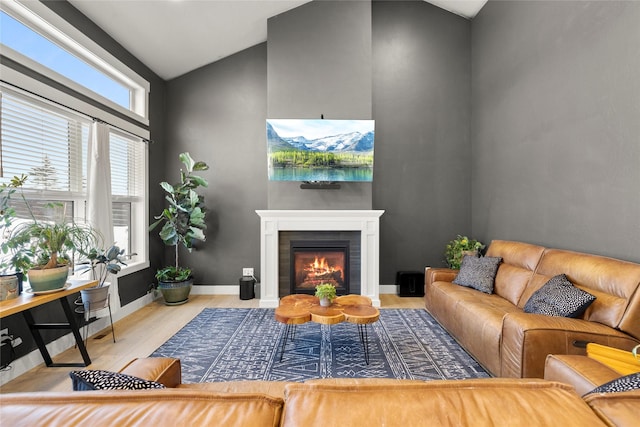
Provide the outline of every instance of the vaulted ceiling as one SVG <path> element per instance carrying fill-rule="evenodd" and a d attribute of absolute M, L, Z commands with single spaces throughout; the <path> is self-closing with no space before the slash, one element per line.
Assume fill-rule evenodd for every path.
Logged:
<path fill-rule="evenodd" d="M 96 0 L 68 0 L 71 4 L 88 17 L 163 79 L 171 79 L 267 40 L 267 19 L 308 2 L 308 0 Z M 469 19 L 474 17 L 487 0 L 426 0 L 430 3 Z"/>

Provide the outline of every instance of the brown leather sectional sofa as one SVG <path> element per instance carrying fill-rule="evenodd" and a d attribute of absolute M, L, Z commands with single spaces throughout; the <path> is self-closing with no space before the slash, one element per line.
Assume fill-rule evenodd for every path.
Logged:
<path fill-rule="evenodd" d="M 521 242 L 495 240 L 489 246 L 486 256 L 503 258 L 495 278 L 495 287 L 492 295 L 451 283 L 455 278 L 458 271 L 438 268 L 427 269 L 425 276 L 425 307 L 447 331 L 494 376 L 517 378 L 543 378 L 547 354 L 585 354 L 585 350 L 579 343 L 592 342 L 629 350 L 640 343 L 640 264 L 600 256 L 543 247 Z M 596 296 L 595 300 L 580 318 L 556 317 L 525 313 L 523 307 L 534 292 L 544 285 L 550 278 L 563 273 L 574 285 Z"/>
<path fill-rule="evenodd" d="M 640 394 L 622 406 L 623 423 L 611 423 L 606 405 L 601 412 L 598 402 L 590 406 L 576 394 L 570 385 L 539 379 L 490 379 L 429 382 L 387 379 L 339 379 L 315 380 L 304 383 L 286 383 L 253 381 L 198 384 L 181 384 L 180 360 L 168 358 L 136 359 L 123 369 L 122 373 L 163 383 L 168 389 L 132 391 L 101 391 L 21 393 L 0 395 L 0 421 L 8 426 L 155 426 L 303 426 L 403 426 L 579 426 L 632 425 L 635 420 L 634 409 Z"/>

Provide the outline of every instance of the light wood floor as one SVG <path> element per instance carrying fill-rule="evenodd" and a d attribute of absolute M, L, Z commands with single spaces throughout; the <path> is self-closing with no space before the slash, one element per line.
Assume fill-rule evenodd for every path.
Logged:
<path fill-rule="evenodd" d="M 206 307 L 231 308 L 258 308 L 259 299 L 240 300 L 237 295 L 227 296 L 191 295 L 189 303 L 179 306 L 167 306 L 157 300 L 114 324 L 117 343 L 113 343 L 109 327 L 88 340 L 88 350 L 93 363 L 87 368 L 117 371 L 133 358 L 148 356 Z M 40 391 L 71 391 L 71 382 L 67 373 L 80 368 L 47 368 L 43 364 L 0 387 L 0 393 Z M 381 308 L 424 308 L 423 298 L 401 298 L 395 295 L 380 295 Z M 77 349 L 72 348 L 53 358 L 57 362 L 77 362 L 81 360 Z"/>

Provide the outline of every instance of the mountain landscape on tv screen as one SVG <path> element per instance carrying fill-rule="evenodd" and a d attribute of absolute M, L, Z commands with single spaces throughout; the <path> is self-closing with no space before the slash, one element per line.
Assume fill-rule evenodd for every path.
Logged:
<path fill-rule="evenodd" d="M 371 181 L 373 177 L 374 131 L 374 120 L 296 120 L 274 119 L 267 121 L 267 137 L 270 180 L 301 181 Z"/>

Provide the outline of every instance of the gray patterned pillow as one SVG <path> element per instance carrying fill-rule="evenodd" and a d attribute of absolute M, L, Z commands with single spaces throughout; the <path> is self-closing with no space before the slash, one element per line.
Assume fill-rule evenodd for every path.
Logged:
<path fill-rule="evenodd" d="M 493 293 L 495 278 L 499 264 L 503 261 L 501 257 L 476 257 L 467 255 L 463 258 L 459 273 L 453 281 L 453 283 L 463 286 L 472 288 L 489 294 Z"/>
<path fill-rule="evenodd" d="M 540 314 L 549 316 L 568 317 L 579 317 L 596 298 L 595 296 L 574 286 L 563 273 L 551 278 L 546 284 L 532 294 L 523 309 L 527 313 Z"/>
<path fill-rule="evenodd" d="M 163 384 L 124 374 L 102 370 L 83 370 L 79 371 L 71 371 L 69 374 L 71 378 L 74 391 L 101 390 L 132 390 L 153 389 L 166 388 Z"/>
<path fill-rule="evenodd" d="M 640 389 L 640 371 L 639 373 L 635 373 L 622 377 L 616 379 L 604 384 L 597 387 L 583 396 L 594 393 L 599 393 L 622 392 L 627 391 L 636 390 Z"/>

